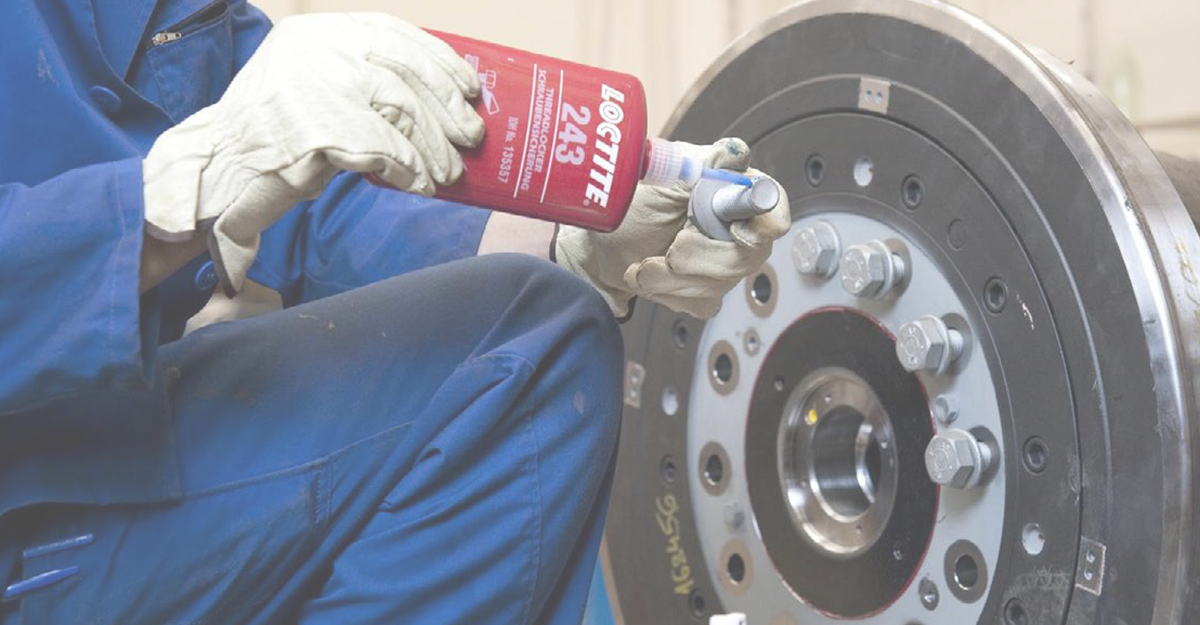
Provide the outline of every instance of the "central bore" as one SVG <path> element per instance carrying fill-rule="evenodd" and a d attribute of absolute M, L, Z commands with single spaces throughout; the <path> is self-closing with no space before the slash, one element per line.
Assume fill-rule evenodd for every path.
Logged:
<path fill-rule="evenodd" d="M 815 546 L 831 555 L 849 557 L 870 548 L 883 532 L 895 502 L 897 486 L 897 464 L 891 424 L 875 393 L 863 379 L 849 370 L 832 368 L 813 373 L 799 384 L 786 408 L 788 416 L 781 422 L 779 467 L 786 499 L 796 526 Z"/>
<path fill-rule="evenodd" d="M 840 406 L 829 412 L 821 419 L 812 433 L 811 452 L 810 481 L 814 492 L 829 511 L 845 520 L 853 520 L 865 514 L 875 500 L 881 475 L 882 451 L 873 427 L 860 412 L 849 406 Z"/>

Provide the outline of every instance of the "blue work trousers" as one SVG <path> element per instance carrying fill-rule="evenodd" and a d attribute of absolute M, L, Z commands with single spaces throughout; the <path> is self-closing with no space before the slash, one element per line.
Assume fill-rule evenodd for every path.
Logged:
<path fill-rule="evenodd" d="M 46 505 L 20 510 L 4 519 L 5 557 L 21 595 L 3 605 L 0 623 L 130 625 L 272 623 L 312 625 L 374 623 L 470 624 L 579 623 L 603 524 L 619 423 L 621 338 L 611 314 L 593 289 L 550 263 L 529 257 L 498 255 L 451 262 L 257 318 L 209 326 L 159 350 L 170 392 L 182 480 L 183 500 L 159 504 L 106 506 Z"/>

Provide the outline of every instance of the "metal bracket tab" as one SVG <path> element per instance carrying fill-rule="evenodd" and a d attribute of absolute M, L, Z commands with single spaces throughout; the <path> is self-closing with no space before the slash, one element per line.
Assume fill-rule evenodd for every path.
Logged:
<path fill-rule="evenodd" d="M 861 79 L 858 97 L 858 108 L 884 114 L 888 111 L 890 92 L 890 82 L 882 80 L 865 77 Z"/>
<path fill-rule="evenodd" d="M 1085 538 L 1081 538 L 1078 564 L 1075 578 L 1077 587 L 1098 596 L 1102 593 L 1105 565 L 1106 546 L 1098 542 Z"/>

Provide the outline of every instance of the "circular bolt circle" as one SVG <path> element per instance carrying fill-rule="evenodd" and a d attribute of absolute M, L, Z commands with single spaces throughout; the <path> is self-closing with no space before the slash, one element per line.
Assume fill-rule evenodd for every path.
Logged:
<path fill-rule="evenodd" d="M 806 178 L 810 186 L 815 187 L 820 186 L 823 181 L 825 173 L 825 165 L 823 159 L 818 155 L 811 155 L 806 164 Z"/>
<path fill-rule="evenodd" d="M 918 208 L 923 199 L 924 188 L 921 179 L 915 175 L 909 175 L 903 182 L 901 188 L 901 198 L 905 207 L 911 210 Z"/>
<path fill-rule="evenodd" d="M 1005 282 L 1001 278 L 995 277 L 989 280 L 985 285 L 983 294 L 985 306 L 990 313 L 997 314 L 1001 313 L 1007 307 L 1008 288 Z"/>
<path fill-rule="evenodd" d="M 929 610 L 934 610 L 938 606 L 940 598 L 938 589 L 935 583 L 929 577 L 923 577 L 919 583 L 918 590 L 921 602 L 924 607 Z"/>
<path fill-rule="evenodd" d="M 1035 436 L 1028 439 L 1024 445 L 1023 450 L 1023 458 L 1026 469 L 1033 474 L 1041 474 L 1046 468 L 1049 461 L 1049 451 L 1045 441 Z"/>

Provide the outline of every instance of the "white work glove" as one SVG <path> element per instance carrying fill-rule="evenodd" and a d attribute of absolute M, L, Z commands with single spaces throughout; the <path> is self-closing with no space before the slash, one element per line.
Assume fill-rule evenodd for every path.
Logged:
<path fill-rule="evenodd" d="M 476 72 L 444 42 L 392 15 L 364 14 L 306 14 L 283 19 L 270 33 L 217 103 L 192 115 L 157 139 L 143 163 L 145 218 L 149 235 L 165 241 L 185 241 L 212 222 L 209 246 L 227 293 L 237 292 L 258 250 L 259 234 L 301 200 L 315 198 L 340 169 L 368 173 L 401 190 L 430 195 L 437 185 L 450 185 L 463 173 L 463 163 L 455 146 L 475 146 L 482 138 L 485 124 L 467 101 L 480 91 Z"/>
<path fill-rule="evenodd" d="M 759 269 L 770 255 L 773 241 L 788 232 L 792 220 L 786 194 L 780 188 L 780 201 L 772 211 L 732 225 L 733 242 L 715 240 L 700 232 L 688 219 L 689 186 L 677 182 L 672 188 L 639 185 L 630 208 L 620 227 L 612 233 L 600 233 L 569 226 L 561 227 L 555 242 L 555 261 L 593 284 L 599 290 L 617 317 L 627 316 L 630 298 L 640 296 L 699 318 L 711 317 L 719 311 L 723 296 L 741 280 Z M 712 146 L 691 146 L 708 167 L 746 171 L 750 161 L 750 149 L 741 139 L 723 139 Z M 761 176 L 761 172 L 747 170 L 750 175 Z"/>

